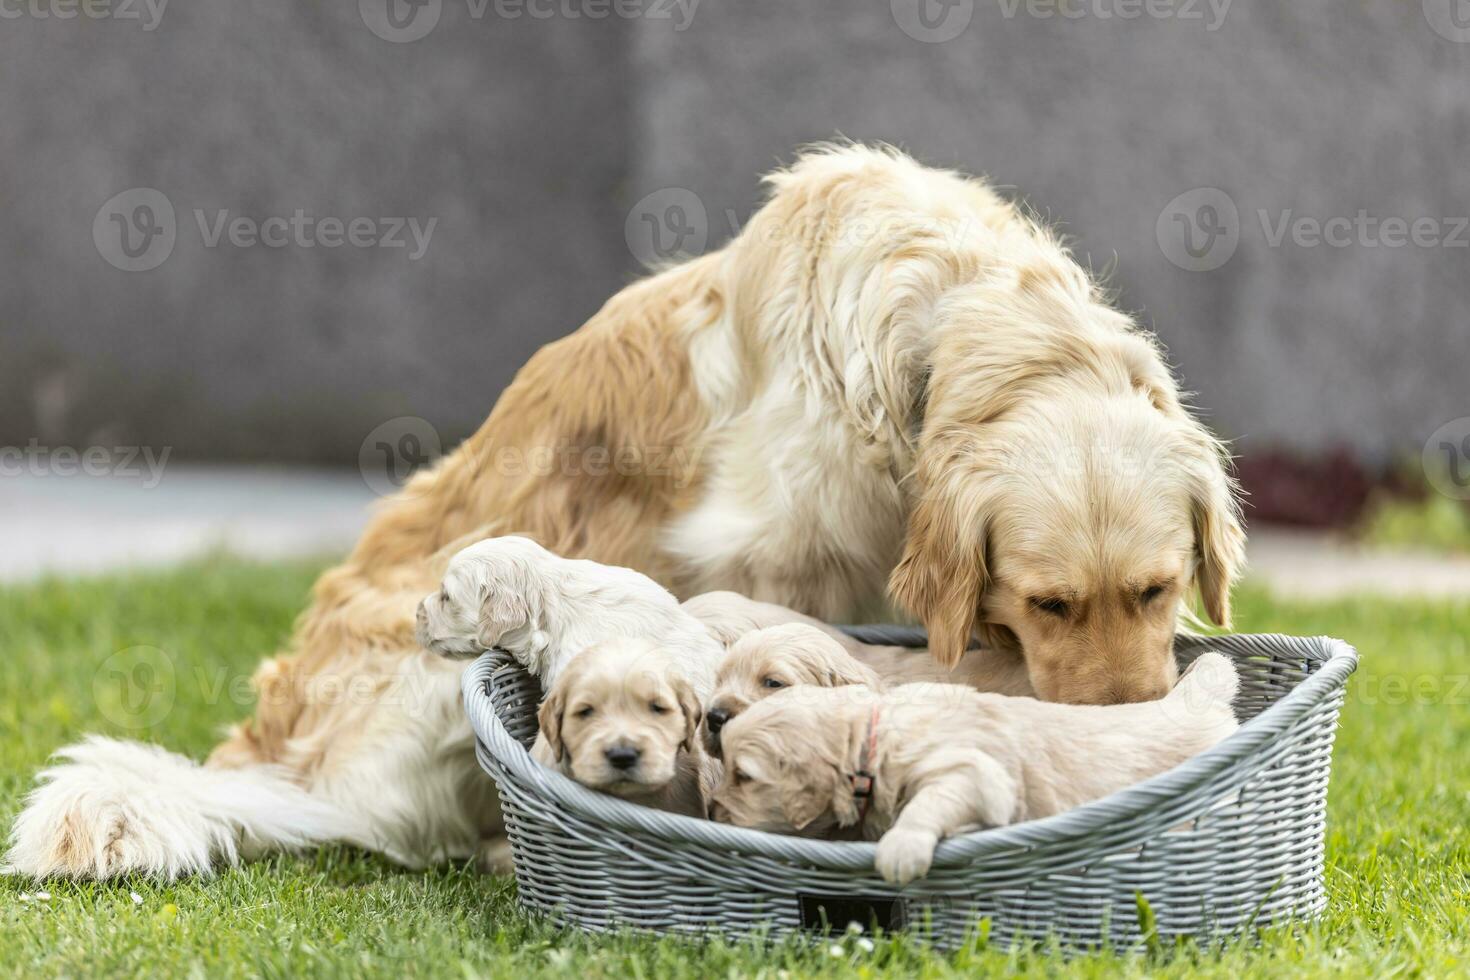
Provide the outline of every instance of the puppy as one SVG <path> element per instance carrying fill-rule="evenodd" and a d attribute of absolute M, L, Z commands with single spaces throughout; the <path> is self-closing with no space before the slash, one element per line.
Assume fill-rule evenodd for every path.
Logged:
<path fill-rule="evenodd" d="M 1007 648 L 966 650 L 952 668 L 934 662 L 926 648 L 866 644 L 830 625 L 777 604 L 753 600 L 734 592 L 718 591 L 695 596 L 684 603 L 683 608 L 702 622 L 728 648 L 747 633 L 773 626 L 800 623 L 814 627 L 840 644 L 845 651 L 875 672 L 890 686 L 916 682 L 957 683 L 979 690 L 1018 696 L 1035 696 L 1023 656 Z"/>
<path fill-rule="evenodd" d="M 834 638 L 818 627 L 800 621 L 748 632 L 732 644 L 716 672 L 715 687 L 701 726 L 705 749 L 712 757 L 721 757 L 720 732 L 724 726 L 754 703 L 784 689 L 797 686 L 835 687 L 847 685 L 863 685 L 874 690 L 882 690 L 886 685 L 876 672 L 853 656 Z"/>
<path fill-rule="evenodd" d="M 532 750 L 533 758 L 590 788 L 646 806 L 692 816 L 706 816 L 704 787 L 712 786 L 719 774 L 710 770 L 696 736 L 701 706 L 680 662 L 663 647 L 644 639 L 616 638 L 594 646 L 575 657 L 559 675 L 539 711 L 540 736 Z"/>
<path fill-rule="evenodd" d="M 1205 653 L 1168 696 L 1159 701 L 1115 706 L 1072 706 L 980 693 L 954 685 L 915 684 L 882 693 L 860 686 L 782 690 L 752 706 L 723 728 L 724 776 L 713 796 L 712 815 L 720 821 L 770 831 L 825 837 L 847 831 L 878 842 L 875 868 L 886 881 L 901 886 L 928 872 L 938 841 L 945 836 L 1053 815 L 1167 770 L 1226 737 L 1238 727 L 1230 704 L 1239 685 L 1233 665 L 1224 656 Z"/>
<path fill-rule="evenodd" d="M 714 693 L 709 698 L 702 731 L 706 752 L 720 757 L 719 733 L 722 726 L 756 700 L 784 687 L 802 684 L 829 687 L 862 683 L 878 691 L 890 685 L 930 680 L 955 682 L 979 690 L 1028 697 L 1032 692 L 1023 659 L 1007 651 L 969 650 L 953 671 L 945 670 L 913 648 L 865 645 L 839 630 L 783 607 L 751 600 L 731 592 L 711 593 L 686 601 L 684 608 L 698 617 L 729 649 L 716 674 Z"/>
<path fill-rule="evenodd" d="M 448 657 L 476 656 L 490 648 L 504 649 L 550 688 L 570 659 L 594 644 L 612 638 L 643 638 L 677 654 L 687 678 L 701 698 L 708 696 L 724 648 L 702 624 L 683 609 L 672 595 L 651 579 L 631 569 L 560 557 L 525 537 L 507 536 L 487 539 L 459 551 L 450 560 L 440 589 L 418 603 L 416 630 L 418 642 L 429 651 Z"/>

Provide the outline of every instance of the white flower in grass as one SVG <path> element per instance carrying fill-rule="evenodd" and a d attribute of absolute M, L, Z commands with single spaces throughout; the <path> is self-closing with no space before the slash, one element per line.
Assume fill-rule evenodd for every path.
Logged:
<path fill-rule="evenodd" d="M 135 906 L 139 906 L 143 904 L 143 897 L 138 893 L 133 890 L 130 894 L 130 899 Z"/>
<path fill-rule="evenodd" d="M 845 956 L 846 952 L 842 946 L 838 944 L 829 945 L 828 952 L 832 957 L 840 958 Z"/>
<path fill-rule="evenodd" d="M 45 891 L 38 891 L 35 895 L 36 899 L 43 902 L 49 902 L 51 896 L 49 892 Z"/>
<path fill-rule="evenodd" d="M 857 947 L 865 953 L 871 953 L 875 950 L 875 945 L 871 940 L 864 937 L 865 938 L 859 938 L 856 942 Z"/>

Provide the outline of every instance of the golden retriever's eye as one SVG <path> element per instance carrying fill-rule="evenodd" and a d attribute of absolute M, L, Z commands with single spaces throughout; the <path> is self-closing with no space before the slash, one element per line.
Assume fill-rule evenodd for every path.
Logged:
<path fill-rule="evenodd" d="M 594 707 L 590 705 L 581 708 L 574 713 L 574 716 L 579 719 L 585 719 L 591 716 L 594 712 Z"/>
<path fill-rule="evenodd" d="M 1162 595 L 1165 590 L 1163 586 L 1159 585 L 1154 585 L 1144 590 L 1139 597 L 1139 601 L 1141 605 L 1148 605 Z"/>
<path fill-rule="evenodd" d="M 780 689 L 788 686 L 783 682 L 776 678 L 768 676 L 762 679 L 761 683 L 764 688 L 771 689 Z"/>
<path fill-rule="evenodd" d="M 1056 597 L 1032 597 L 1030 601 L 1031 605 L 1038 610 L 1061 619 L 1069 618 L 1071 611 L 1071 606 L 1067 601 Z"/>
<path fill-rule="evenodd" d="M 737 768 L 734 772 L 734 782 L 738 785 L 744 785 L 750 781 L 749 775 Z"/>
<path fill-rule="evenodd" d="M 670 709 L 668 707 L 657 701 L 653 701 L 649 705 L 650 710 L 657 715 L 667 714 Z"/>

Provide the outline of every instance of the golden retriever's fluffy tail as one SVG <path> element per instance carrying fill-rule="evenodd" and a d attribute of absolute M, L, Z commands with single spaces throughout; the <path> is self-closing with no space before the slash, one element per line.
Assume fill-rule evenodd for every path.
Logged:
<path fill-rule="evenodd" d="M 335 840 L 368 845 L 367 833 L 350 817 L 288 780 L 281 769 L 267 765 L 228 770 L 206 767 L 156 746 L 92 736 L 57 753 L 66 762 L 43 771 L 11 831 L 5 871 L 12 874 L 102 879 L 137 872 L 168 880 L 191 874 L 207 874 L 220 864 L 235 864 L 241 857 L 273 850 L 290 850 Z"/>

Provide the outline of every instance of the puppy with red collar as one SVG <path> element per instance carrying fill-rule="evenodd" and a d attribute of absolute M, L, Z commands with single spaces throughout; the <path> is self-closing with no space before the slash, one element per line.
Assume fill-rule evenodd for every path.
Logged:
<path fill-rule="evenodd" d="M 1064 705 L 980 692 L 959 685 L 911 684 L 883 693 L 858 685 L 825 688 L 802 686 L 776 691 L 732 719 L 721 732 L 725 771 L 710 806 L 713 818 L 743 827 L 815 837 L 854 836 L 878 841 L 875 868 L 886 881 L 901 886 L 927 873 L 940 838 L 1056 814 L 1169 769 L 1227 737 L 1238 726 L 1231 705 L 1239 684 L 1234 667 L 1226 658 L 1210 652 L 1200 657 L 1171 693 L 1159 701 L 1111 706 Z"/>

